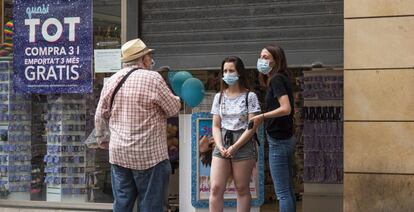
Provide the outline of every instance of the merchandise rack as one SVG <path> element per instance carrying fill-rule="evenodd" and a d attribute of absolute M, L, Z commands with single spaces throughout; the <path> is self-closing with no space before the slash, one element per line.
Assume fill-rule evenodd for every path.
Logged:
<path fill-rule="evenodd" d="M 48 111 L 44 118 L 47 122 L 46 128 L 47 132 L 47 154 L 45 157 L 46 166 L 45 170 L 46 174 L 45 182 L 47 185 L 47 192 L 46 197 L 47 201 L 72 202 L 87 202 L 86 175 L 86 147 L 83 143 L 85 136 L 86 120 L 85 122 L 86 108 L 86 99 L 80 95 L 70 94 L 63 94 L 61 95 L 52 95 L 48 96 Z"/>
<path fill-rule="evenodd" d="M 0 147 L 0 170 L 1 174 L 0 185 L 0 196 L 5 199 L 22 200 L 30 200 L 31 180 L 31 100 L 30 95 L 24 94 L 15 94 L 13 87 L 13 67 L 11 58 L 2 58 L 0 62 L 0 108 L 1 112 L 0 119 L 0 132 L 1 136 Z"/>
<path fill-rule="evenodd" d="M 303 134 L 305 159 L 304 162 L 304 179 L 305 183 L 337 183 L 339 184 L 343 182 L 343 118 L 343 74 L 342 70 L 324 70 L 319 69 L 305 72 L 304 71 L 303 85 L 304 103 L 304 107 L 302 111 L 304 119 L 304 127 Z"/>

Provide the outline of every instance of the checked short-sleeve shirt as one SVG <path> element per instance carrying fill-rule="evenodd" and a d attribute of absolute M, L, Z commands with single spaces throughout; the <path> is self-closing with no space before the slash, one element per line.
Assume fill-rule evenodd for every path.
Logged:
<path fill-rule="evenodd" d="M 110 163 L 131 169 L 142 170 L 150 168 L 162 161 L 168 158 L 166 135 L 167 118 L 177 114 L 181 106 L 179 98 L 172 93 L 159 73 L 141 69 L 135 71 L 129 76 L 115 96 L 111 112 L 109 113 L 110 98 L 116 86 L 131 68 L 125 68 L 112 76 L 105 85 L 102 91 L 95 116 L 95 120 L 96 132 L 99 133 L 102 129 L 102 125 L 109 120 L 109 128 L 111 133 L 109 145 L 109 155 Z M 98 139 L 98 143 L 103 142 Z"/>

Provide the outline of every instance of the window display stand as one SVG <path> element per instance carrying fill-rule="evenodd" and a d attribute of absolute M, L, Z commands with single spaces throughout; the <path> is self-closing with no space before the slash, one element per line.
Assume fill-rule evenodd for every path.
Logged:
<path fill-rule="evenodd" d="M 86 101 L 82 96 L 63 94 L 62 95 L 48 96 L 48 111 L 45 117 L 47 124 L 47 154 L 44 159 L 46 166 L 45 170 L 46 174 L 45 182 L 47 185 L 47 193 L 46 197 L 47 201 L 68 202 L 87 202 L 86 177 L 85 173 L 86 163 L 86 148 L 83 143 L 85 136 L 85 127 Z"/>
<path fill-rule="evenodd" d="M 15 94 L 12 88 L 12 58 L 2 58 L 0 61 L 0 108 L 1 112 L 0 119 L 0 171 L 1 175 L 0 184 L 0 198 L 16 200 L 30 200 L 31 178 L 31 103 L 30 95 L 20 94 Z"/>

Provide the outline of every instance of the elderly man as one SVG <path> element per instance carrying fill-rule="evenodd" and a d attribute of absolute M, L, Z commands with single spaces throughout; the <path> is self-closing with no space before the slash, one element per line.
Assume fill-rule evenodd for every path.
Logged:
<path fill-rule="evenodd" d="M 154 49 L 150 49 L 139 39 L 134 39 L 124 44 L 121 49 L 122 55 L 123 69 L 112 76 L 104 86 L 98 105 L 95 118 L 97 141 L 102 148 L 109 148 L 109 152 L 111 167 L 112 185 L 114 197 L 113 212 L 125 212 L 132 211 L 134 203 L 138 196 L 140 212 L 162 212 L 164 204 L 171 168 L 168 158 L 166 135 L 167 118 L 177 114 L 181 106 L 179 97 L 175 96 L 168 88 L 160 74 L 151 70 L 154 63 L 151 53 Z M 104 136 L 98 137 L 103 134 L 105 126 L 109 126 L 110 134 L 110 141 L 105 141 Z"/>

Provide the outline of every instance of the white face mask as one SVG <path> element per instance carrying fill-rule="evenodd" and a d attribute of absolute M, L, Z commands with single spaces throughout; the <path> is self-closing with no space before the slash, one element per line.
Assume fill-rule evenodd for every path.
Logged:
<path fill-rule="evenodd" d="M 153 70 L 155 65 L 155 60 L 153 59 L 151 59 L 151 62 L 149 70 Z"/>
<path fill-rule="evenodd" d="M 225 81 L 225 83 L 229 85 L 233 85 L 237 82 L 239 78 L 237 73 L 235 72 L 231 73 L 224 73 L 223 76 L 223 81 Z"/>

